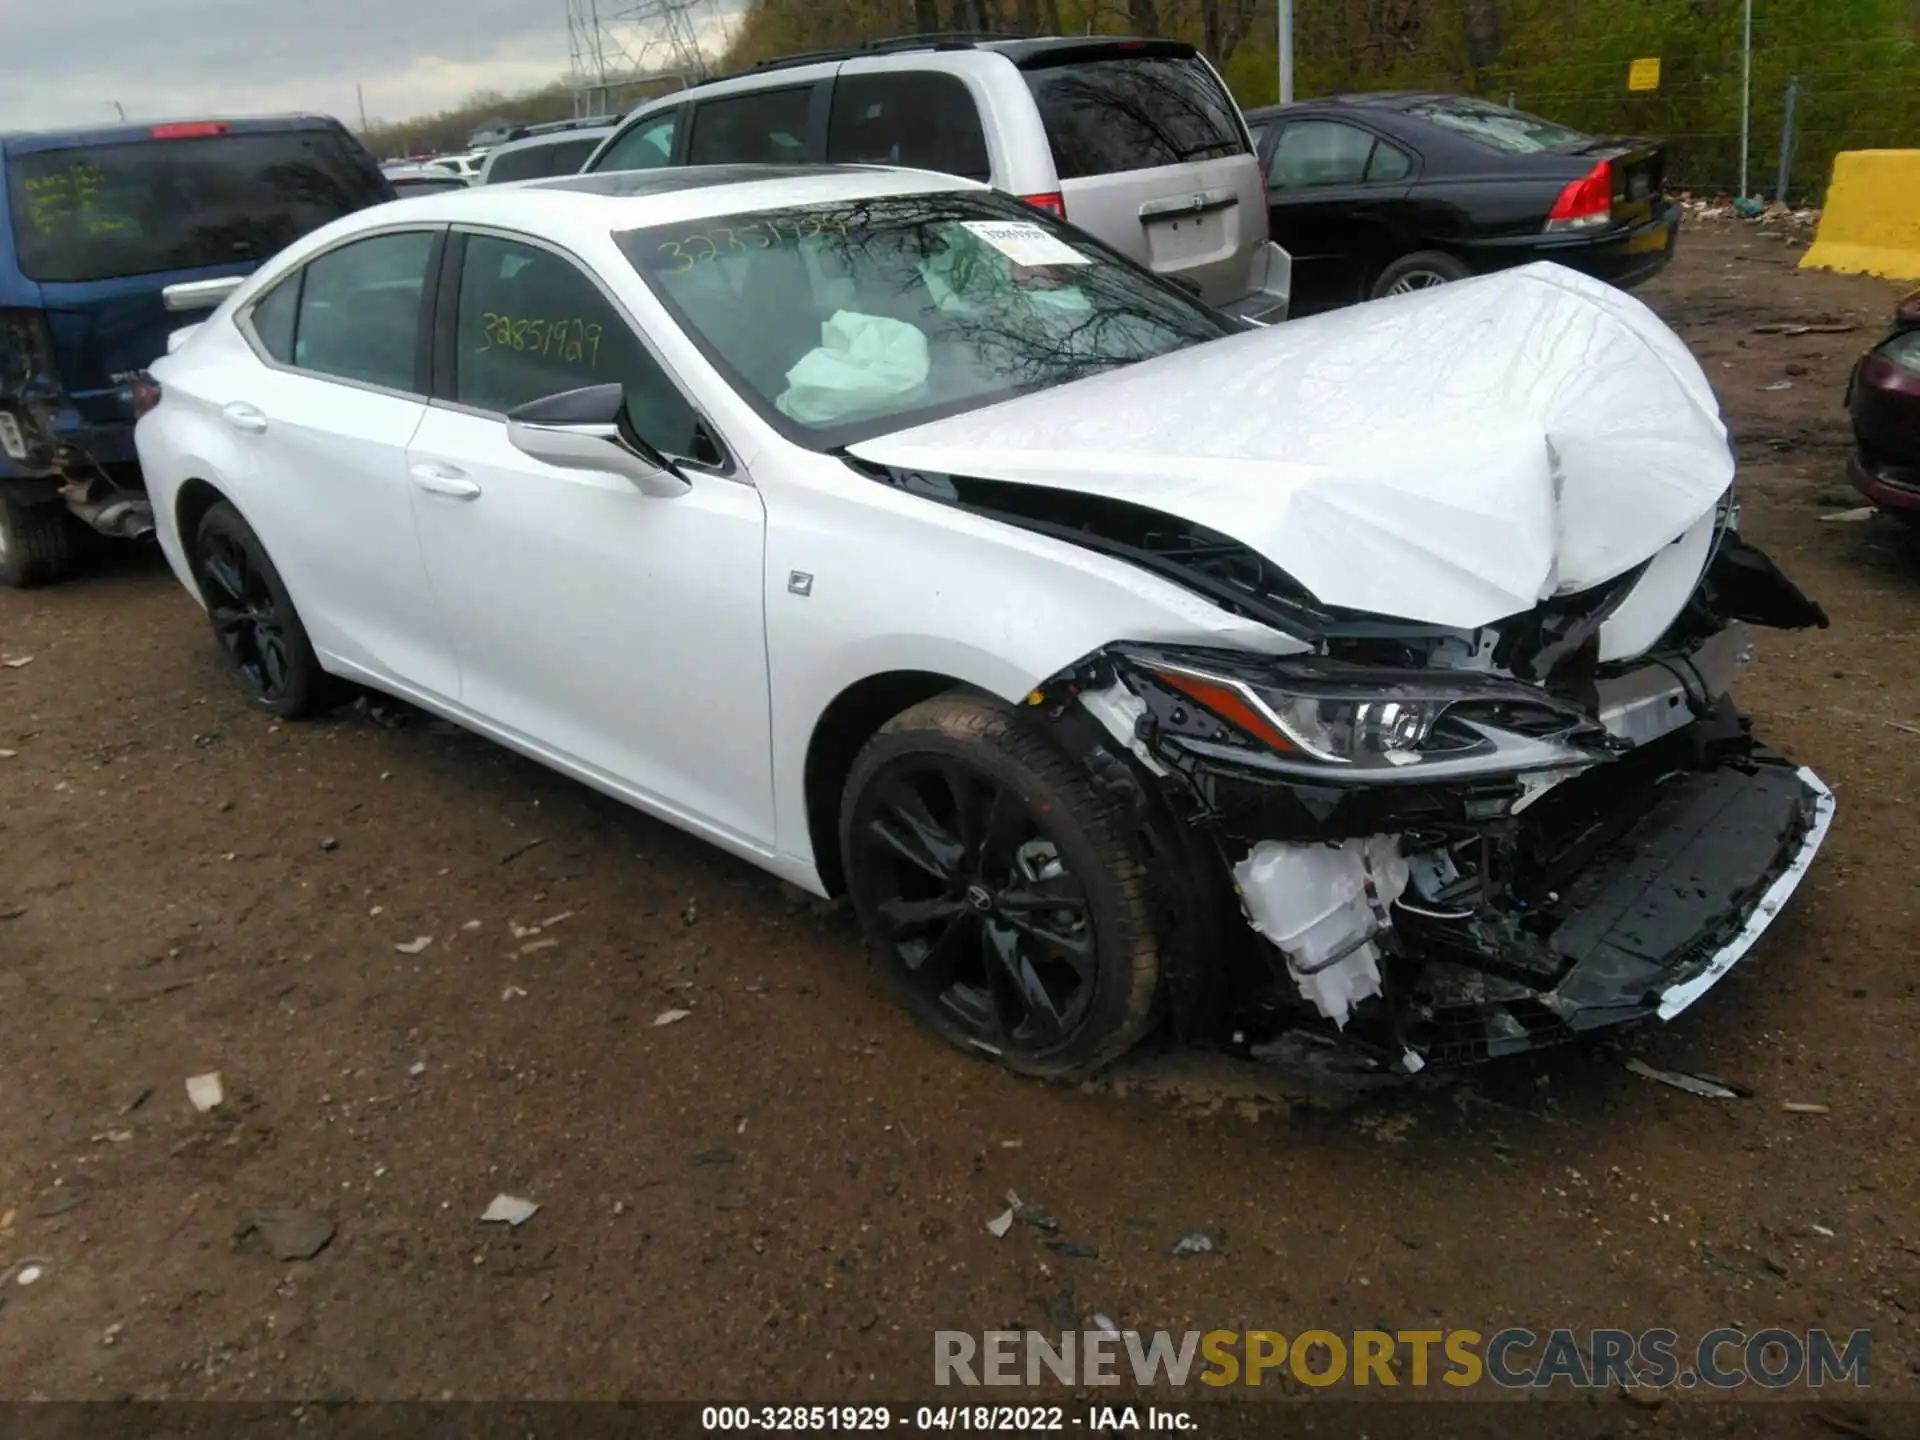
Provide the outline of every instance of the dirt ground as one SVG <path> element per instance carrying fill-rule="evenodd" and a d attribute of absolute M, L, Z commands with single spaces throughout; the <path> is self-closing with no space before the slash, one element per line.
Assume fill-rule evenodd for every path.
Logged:
<path fill-rule="evenodd" d="M 1736 1078 L 1752 1099 L 1703 1101 L 1626 1073 L 1617 1047 L 1496 1068 L 1442 1092 L 1303 1104 L 1292 1078 L 1199 1056 L 1149 1053 L 1097 1087 L 1024 1082 L 942 1046 L 881 998 L 848 919 L 678 833 L 443 724 L 354 713 L 286 726 L 245 710 L 194 607 L 155 557 L 130 557 L 73 584 L 1 597 L 0 681 L 0 1325 L 0 1397 L 924 1399 L 936 1328 L 1046 1327 L 1097 1311 L 1139 1329 L 1476 1326 L 1872 1327 L 1875 1392 L 1920 1392 L 1915 819 L 1920 803 L 1920 552 L 1890 520 L 1846 521 L 1844 377 L 1895 298 L 1889 284 L 1794 271 L 1797 250 L 1769 230 L 1695 227 L 1647 298 L 1680 330 L 1720 388 L 1744 462 L 1745 529 L 1832 612 L 1826 632 L 1765 633 L 1741 694 L 1767 738 L 1826 777 L 1840 799 L 1834 833 L 1798 899 L 1749 961 L 1682 1019 L 1623 1047 L 1653 1063 Z M 338 1229 L 312 1260 L 277 1262 L 242 1219 L 273 1206 L 321 1211 Z M 1060 1219 L 1060 1233 L 985 1231 L 1010 1188 Z M 498 1191 L 540 1203 L 522 1229 L 477 1223 Z M 1169 1248 L 1202 1226 L 1224 1232 L 1224 1253 L 1174 1260 Z M 224 1103 L 196 1114 L 184 1078 L 220 1072 Z M 1754 334 L 1760 324 L 1856 321 L 1848 334 Z M 1098 1247 L 1089 1259 L 1045 1248 L 1048 1238 Z"/>

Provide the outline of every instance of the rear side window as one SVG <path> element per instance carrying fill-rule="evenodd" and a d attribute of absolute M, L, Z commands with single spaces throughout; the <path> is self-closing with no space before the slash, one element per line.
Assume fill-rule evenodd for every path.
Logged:
<path fill-rule="evenodd" d="M 1405 179 L 1412 165 L 1406 153 L 1358 127 L 1327 120 L 1295 120 L 1282 129 L 1268 172 L 1270 189 L 1282 191 Z"/>
<path fill-rule="evenodd" d="M 301 284 L 301 273 L 297 272 L 282 281 L 253 305 L 249 319 L 255 335 L 271 357 L 282 364 L 292 364 L 294 355 L 296 323 Z"/>
<path fill-rule="evenodd" d="M 594 167 L 596 171 L 642 170 L 665 167 L 671 163 L 679 111 L 642 122 L 618 136 Z"/>
<path fill-rule="evenodd" d="M 1236 109 L 1211 70 L 1196 55 L 1155 57 L 1117 57 L 1078 61 L 1025 71 L 1050 142 L 1058 174 L 1061 180 L 1193 162 L 1248 152 Z"/>
<path fill-rule="evenodd" d="M 341 131 L 290 131 L 142 141 L 12 154 L 7 166 L 13 232 L 21 270 L 29 278 L 45 282 L 80 282 L 221 265 L 258 263 L 323 224 L 389 197 L 371 157 Z"/>
<path fill-rule="evenodd" d="M 805 144 L 812 89 L 811 85 L 777 90 L 759 91 L 704 102 L 695 107 L 688 149 L 689 165 L 727 163 L 797 163 L 805 160 Z"/>
<path fill-rule="evenodd" d="M 973 97 L 959 78 L 940 72 L 890 72 L 841 77 L 834 85 L 827 149 L 828 162 L 888 164 L 925 169 L 982 181 L 992 178 L 987 145 Z"/>
<path fill-rule="evenodd" d="M 433 232 L 416 231 L 376 236 L 340 247 L 315 259 L 305 267 L 292 350 L 294 365 L 303 370 L 406 392 L 417 391 L 416 372 L 423 292 L 436 237 Z"/>
<path fill-rule="evenodd" d="M 599 136 L 540 145 L 530 145 L 523 149 L 504 152 L 494 157 L 487 173 L 487 184 L 501 183 L 576 173 L 597 145 Z"/>

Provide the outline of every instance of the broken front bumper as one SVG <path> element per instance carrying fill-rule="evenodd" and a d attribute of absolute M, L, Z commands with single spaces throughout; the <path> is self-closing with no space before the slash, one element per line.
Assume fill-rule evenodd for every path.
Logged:
<path fill-rule="evenodd" d="M 1409 936 L 1422 952 L 1433 944 L 1453 952 L 1416 972 L 1407 1042 L 1426 1062 L 1457 1063 L 1500 1057 L 1605 1028 L 1682 1013 L 1744 958 L 1794 893 L 1827 835 L 1836 802 L 1814 772 L 1761 753 L 1747 766 L 1666 775 L 1653 806 L 1576 874 L 1508 929 L 1480 922 L 1449 935 Z"/>

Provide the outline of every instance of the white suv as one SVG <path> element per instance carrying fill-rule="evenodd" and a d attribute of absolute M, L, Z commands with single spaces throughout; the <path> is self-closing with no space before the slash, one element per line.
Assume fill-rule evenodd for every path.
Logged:
<path fill-rule="evenodd" d="M 1096 37 L 1024 39 L 912 37 L 836 53 L 765 62 L 748 73 L 663 97 L 635 110 L 584 166 L 586 172 L 697 165 L 858 163 L 906 166 L 981 180 L 1064 218 L 1109 246 L 1233 314 L 1266 322 L 1285 318 L 1292 266 L 1286 252 L 1270 242 L 1262 175 L 1242 117 L 1216 71 L 1191 46 L 1175 41 Z"/>

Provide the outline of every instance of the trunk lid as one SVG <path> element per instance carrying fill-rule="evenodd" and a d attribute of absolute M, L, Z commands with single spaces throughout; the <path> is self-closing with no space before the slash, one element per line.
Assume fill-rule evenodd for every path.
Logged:
<path fill-rule="evenodd" d="M 1652 220 L 1664 188 L 1664 149 L 1656 143 L 1615 141 L 1606 145 L 1597 156 L 1610 162 L 1613 179 L 1612 219 L 1615 225 L 1636 227 Z"/>
<path fill-rule="evenodd" d="M 1711 511 L 1732 480 L 1733 462 L 1710 384 L 1685 346 L 1637 299 L 1559 266 L 1540 264 L 1232 337 L 850 446 L 856 458 L 901 469 L 1001 480 L 1128 502 L 1205 526 L 1246 545 L 1289 574 L 1324 605 L 1472 629 L 1614 578 L 1659 553 Z"/>

